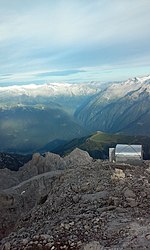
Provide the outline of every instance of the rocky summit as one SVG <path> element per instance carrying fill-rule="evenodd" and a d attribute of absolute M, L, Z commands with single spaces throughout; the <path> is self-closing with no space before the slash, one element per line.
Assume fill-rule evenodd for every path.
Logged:
<path fill-rule="evenodd" d="M 81 249 L 86 250 L 119 249 L 150 249 L 150 161 L 145 161 L 141 166 L 134 166 L 127 164 L 110 163 L 106 161 L 92 159 L 87 152 L 77 149 L 72 152 L 63 158 L 55 154 L 47 153 L 43 156 L 37 153 L 33 155 L 32 160 L 27 163 L 17 171 L 13 171 L 6 169 L 0 169 L 0 232 L 1 242 L 0 249 L 7 250 L 16 249 L 49 249 L 53 250 L 60 249 Z"/>

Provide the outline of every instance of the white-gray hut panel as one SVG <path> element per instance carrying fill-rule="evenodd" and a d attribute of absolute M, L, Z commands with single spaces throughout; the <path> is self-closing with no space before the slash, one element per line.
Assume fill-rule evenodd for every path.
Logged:
<path fill-rule="evenodd" d="M 116 162 L 126 162 L 141 161 L 143 160 L 143 156 L 142 145 L 131 145 L 121 144 L 117 144 L 116 148 L 115 153 Z"/>
<path fill-rule="evenodd" d="M 115 160 L 115 148 L 109 148 L 109 160 L 110 162 L 114 162 Z"/>

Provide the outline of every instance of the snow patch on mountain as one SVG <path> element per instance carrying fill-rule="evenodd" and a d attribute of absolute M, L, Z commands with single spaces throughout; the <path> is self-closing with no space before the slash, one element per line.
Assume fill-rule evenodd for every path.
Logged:
<path fill-rule="evenodd" d="M 24 85 L 19 86 L 15 85 L 7 87 L 0 87 L 0 95 L 10 95 L 14 96 L 16 95 L 20 95 L 35 96 L 33 97 L 40 96 L 51 96 L 55 95 L 57 96 L 61 95 L 66 96 L 71 96 L 75 95 L 78 96 L 89 95 L 97 93 L 100 89 L 101 83 L 94 84 L 89 83 L 85 84 L 83 83 L 79 84 L 61 83 L 46 83 L 48 84 L 38 85 L 34 84 Z"/>
<path fill-rule="evenodd" d="M 138 78 L 140 77 L 136 78 L 136 77 L 132 79 L 127 79 L 129 80 L 118 83 L 110 84 L 112 85 L 108 86 L 107 90 L 102 93 L 101 99 L 99 99 L 99 102 L 101 102 L 105 100 L 111 100 L 123 97 L 131 92 L 137 91 L 139 91 L 135 93 L 138 94 L 139 94 L 145 91 L 150 94 L 150 75 L 144 77 Z"/>

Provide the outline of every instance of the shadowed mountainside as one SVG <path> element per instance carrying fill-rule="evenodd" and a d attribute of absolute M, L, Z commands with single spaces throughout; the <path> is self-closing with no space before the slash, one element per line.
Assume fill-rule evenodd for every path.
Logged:
<path fill-rule="evenodd" d="M 2 152 L 4 153 L 0 153 L 0 169 L 7 168 L 11 170 L 16 171 L 31 159 L 32 156 L 31 155 L 27 155 L 13 154 L 6 153 Z"/>
<path fill-rule="evenodd" d="M 107 87 L 95 96 L 87 103 L 78 108 L 75 113 L 75 117 L 87 128 L 94 131 L 99 130 L 104 132 L 115 133 L 119 132 L 126 133 L 132 135 L 141 135 L 150 136 L 150 104 L 150 76 L 146 76 L 148 77 L 130 79 L 127 81 L 120 83 L 115 83 Z"/>
<path fill-rule="evenodd" d="M 37 148 L 39 148 L 43 146 L 47 143 L 57 138 L 61 140 L 70 140 L 74 138 L 84 136 L 88 132 L 81 126 L 76 123 L 73 118 L 69 115 L 59 106 L 55 104 L 51 105 L 52 106 L 48 107 L 42 105 L 30 106 L 15 107 L 3 109 L 1 109 L 0 114 L 0 142 L 1 140 L 0 147 L 0 151 L 6 152 L 27 153 L 35 152 Z"/>

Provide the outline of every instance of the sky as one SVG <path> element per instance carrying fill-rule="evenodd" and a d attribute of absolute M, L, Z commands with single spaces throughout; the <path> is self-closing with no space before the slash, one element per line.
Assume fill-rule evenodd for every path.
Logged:
<path fill-rule="evenodd" d="M 76 82 L 99 81 L 121 81 L 132 77 L 150 74 L 150 0 L 12 0 L 0 0 L 0 86 L 19 84 L 55 82 Z"/>

